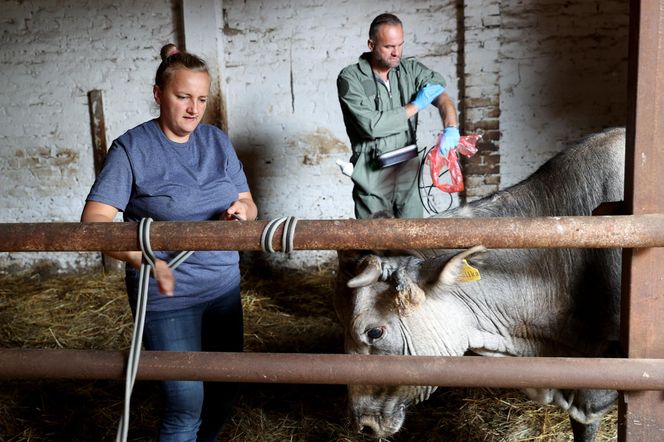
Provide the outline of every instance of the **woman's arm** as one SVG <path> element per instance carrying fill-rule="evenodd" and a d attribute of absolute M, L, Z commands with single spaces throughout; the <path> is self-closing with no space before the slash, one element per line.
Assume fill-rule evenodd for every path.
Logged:
<path fill-rule="evenodd" d="M 81 217 L 81 222 L 112 222 L 119 211 L 114 207 L 100 202 L 88 200 L 85 205 Z M 164 260 L 156 259 L 156 263 L 155 277 L 161 292 L 168 296 L 172 295 L 175 283 L 174 277 L 172 271 Z M 139 251 L 104 251 L 105 254 L 114 258 L 128 263 L 135 268 L 140 268 L 142 260 L 142 253 Z"/>

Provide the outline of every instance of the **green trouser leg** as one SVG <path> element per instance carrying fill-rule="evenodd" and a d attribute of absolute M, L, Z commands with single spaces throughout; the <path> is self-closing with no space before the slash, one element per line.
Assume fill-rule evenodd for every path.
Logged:
<path fill-rule="evenodd" d="M 352 178 L 354 183 L 353 194 L 355 205 L 355 214 L 358 219 L 368 218 L 373 214 L 383 211 L 386 211 L 398 218 L 423 218 L 423 207 L 420 199 L 418 181 L 419 157 L 400 164 L 382 169 L 374 169 L 370 162 L 371 159 L 367 153 L 361 152 L 355 163 Z"/>

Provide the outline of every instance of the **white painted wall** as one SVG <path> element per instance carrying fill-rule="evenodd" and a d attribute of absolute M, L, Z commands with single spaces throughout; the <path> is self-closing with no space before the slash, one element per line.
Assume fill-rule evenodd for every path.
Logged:
<path fill-rule="evenodd" d="M 0 222 L 35 222 L 78 221 L 85 197 L 94 177 L 87 94 L 92 89 L 103 89 L 108 137 L 112 139 L 128 129 L 157 114 L 157 107 L 153 103 L 151 88 L 161 42 L 175 39 L 175 29 L 171 2 L 167 0 L 151 2 L 73 0 L 69 1 L 3 1 L 0 22 L 0 147 Z M 16 254 L 0 253 L 0 267 L 30 263 L 36 260 L 55 260 L 58 266 L 71 267 L 89 264 L 98 260 L 91 254 Z"/>
<path fill-rule="evenodd" d="M 339 173 L 334 160 L 349 158 L 350 150 L 336 94 L 335 78 L 342 67 L 355 61 L 365 49 L 369 23 L 379 12 L 392 11 L 404 21 L 406 36 L 405 55 L 416 57 L 448 78 L 448 93 L 458 99 L 457 59 L 457 14 L 454 1 L 282 0 L 223 0 L 207 27 L 224 26 L 215 48 L 204 53 L 219 53 L 220 86 L 225 96 L 229 134 L 243 162 L 263 220 L 288 214 L 307 219 L 352 218 L 351 183 Z M 93 177 L 87 91 L 102 89 L 109 142 L 130 128 L 158 114 L 152 98 L 153 77 L 159 61 L 158 51 L 163 43 L 184 41 L 180 0 L 137 2 L 130 0 L 44 0 L 4 2 L 0 26 L 0 196 L 0 222 L 77 221 Z M 478 0 L 466 2 L 466 15 L 480 16 L 472 34 L 476 47 L 499 56 L 487 73 L 487 63 L 473 61 L 469 66 L 476 84 L 484 79 L 500 97 L 501 161 L 504 185 L 520 179 L 562 146 L 561 141 L 612 124 L 620 124 L 624 114 L 626 42 L 611 35 L 627 36 L 626 2 L 571 1 L 509 2 Z M 0 269 L 27 265 L 44 258 L 65 269 L 96 264 L 96 254 L 0 254 Z M 429 110 L 422 115 L 418 139 L 425 145 L 431 145 L 439 128 L 437 115 Z M 314 264 L 333 258 L 333 252 L 295 252 L 290 259 L 270 258 L 291 265 Z M 210 40 L 199 34 L 198 42 Z"/>

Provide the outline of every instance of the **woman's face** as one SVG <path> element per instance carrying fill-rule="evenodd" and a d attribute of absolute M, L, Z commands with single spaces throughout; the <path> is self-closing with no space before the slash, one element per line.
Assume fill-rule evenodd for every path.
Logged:
<path fill-rule="evenodd" d="M 155 101 L 160 105 L 159 124 L 166 136 L 171 140 L 177 142 L 186 142 L 189 138 L 190 133 L 197 127 L 205 111 L 208 97 L 210 82 L 209 75 L 205 72 L 194 71 L 187 69 L 176 69 L 167 81 L 163 89 L 155 85 L 154 90 Z"/>

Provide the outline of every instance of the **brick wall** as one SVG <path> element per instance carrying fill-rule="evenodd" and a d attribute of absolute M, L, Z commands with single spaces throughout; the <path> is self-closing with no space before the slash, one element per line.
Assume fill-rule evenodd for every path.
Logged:
<path fill-rule="evenodd" d="M 461 102 L 463 133 L 477 133 L 483 135 L 477 146 L 479 152 L 469 159 L 463 158 L 463 170 L 466 189 L 464 193 L 465 200 L 470 201 L 497 191 L 500 185 L 500 154 L 499 150 L 500 132 L 500 61 L 499 56 L 501 15 L 500 14 L 500 1 L 494 0 L 464 1 L 462 30 L 464 51 L 463 64 L 463 98 Z"/>

